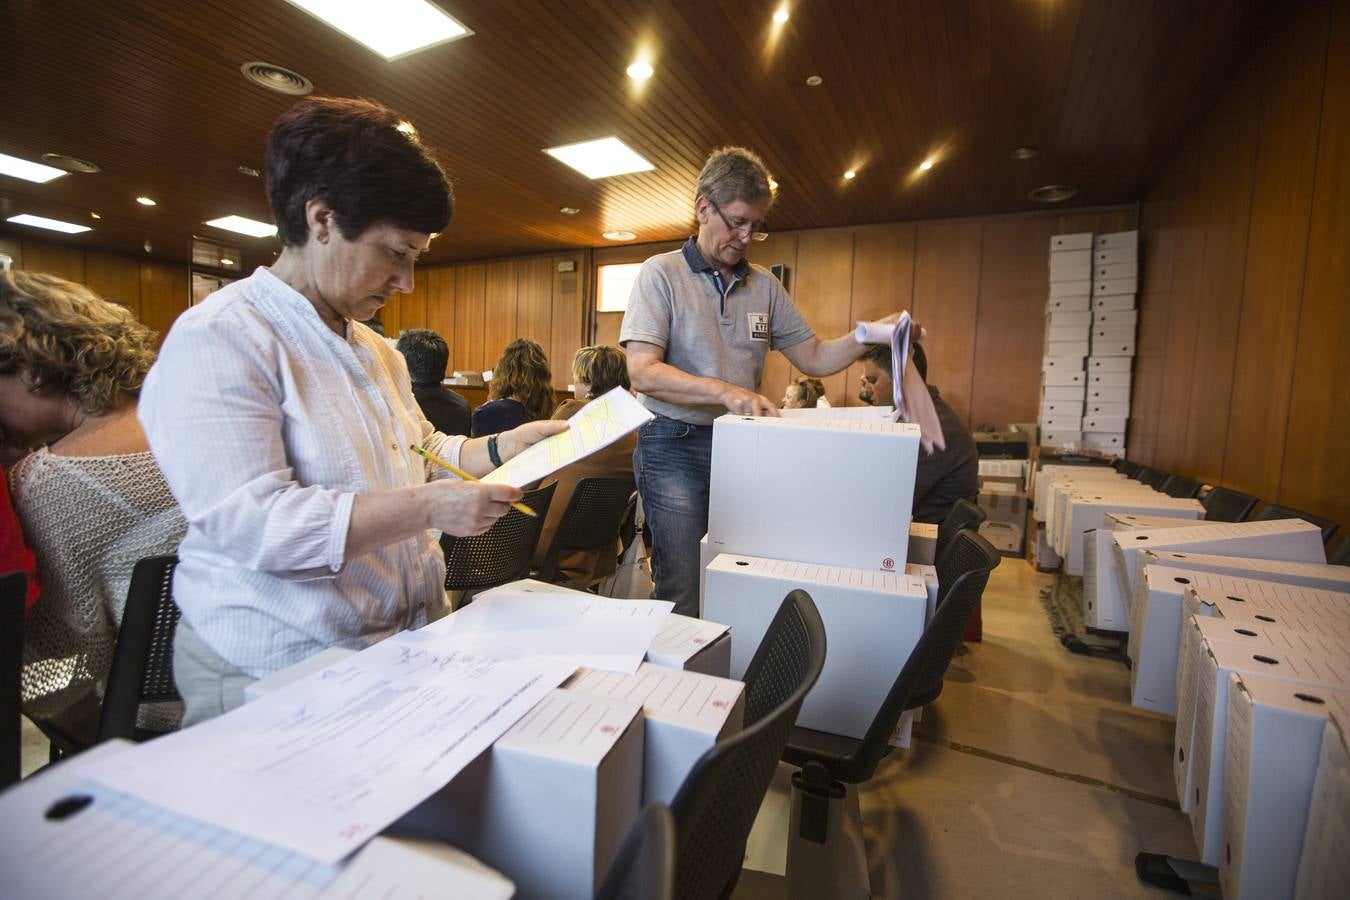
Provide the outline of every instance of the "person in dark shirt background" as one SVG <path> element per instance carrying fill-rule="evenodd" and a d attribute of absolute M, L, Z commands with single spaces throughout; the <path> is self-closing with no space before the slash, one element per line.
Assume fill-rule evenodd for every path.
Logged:
<path fill-rule="evenodd" d="M 929 384 L 928 389 L 937 412 L 946 447 L 929 454 L 919 451 L 913 502 L 913 522 L 940 524 L 959 499 L 975 500 L 978 493 L 978 452 L 971 433 L 959 416 L 941 397 L 937 388 Z M 892 396 L 891 350 L 888 345 L 874 345 L 860 360 L 864 366 L 864 373 L 860 378 L 859 398 L 870 405 L 890 405 Z M 927 381 L 926 357 L 921 344 L 915 343 L 910 356 L 921 378 Z"/>
<path fill-rule="evenodd" d="M 449 435 L 469 436 L 471 424 L 470 405 L 464 397 L 442 385 L 447 369 L 449 352 L 447 343 L 440 335 L 429 329 L 416 328 L 403 331 L 397 342 L 397 348 L 406 359 L 414 395 L 423 413 L 439 432 Z"/>

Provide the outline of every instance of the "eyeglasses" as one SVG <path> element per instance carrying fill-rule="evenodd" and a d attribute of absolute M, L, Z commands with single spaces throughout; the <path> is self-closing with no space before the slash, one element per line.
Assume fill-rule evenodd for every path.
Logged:
<path fill-rule="evenodd" d="M 720 209 L 717 204 L 710 200 L 707 201 L 731 232 L 742 235 L 746 239 L 757 242 L 767 240 L 768 234 L 764 229 L 763 221 L 744 223 L 738 225 L 733 223 Z"/>

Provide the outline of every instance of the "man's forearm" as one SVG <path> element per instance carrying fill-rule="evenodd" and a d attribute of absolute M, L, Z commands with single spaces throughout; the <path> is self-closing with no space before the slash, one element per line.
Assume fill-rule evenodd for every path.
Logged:
<path fill-rule="evenodd" d="M 634 388 L 644 394 L 665 402 L 683 405 L 722 405 L 730 384 L 719 379 L 692 375 L 664 362 L 650 362 L 632 379 Z"/>
<path fill-rule="evenodd" d="M 828 340 L 815 340 L 811 346 L 793 354 L 794 347 L 784 351 L 794 366 L 807 375 L 821 377 L 835 374 L 859 359 L 868 347 L 858 343 L 851 332 L 837 338 Z"/>

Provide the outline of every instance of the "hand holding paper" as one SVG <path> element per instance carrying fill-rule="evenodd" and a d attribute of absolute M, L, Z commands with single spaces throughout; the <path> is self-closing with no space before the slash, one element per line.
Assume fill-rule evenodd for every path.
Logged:
<path fill-rule="evenodd" d="M 934 405 L 922 378 L 910 363 L 909 350 L 913 341 L 924 336 L 926 332 L 905 311 L 899 314 L 896 322 L 892 324 L 884 320 L 873 322 L 859 322 L 854 334 L 857 343 L 890 343 L 892 351 L 892 384 L 897 420 L 918 424 L 921 431 L 921 444 L 925 452 L 931 454 L 935 449 L 945 449 L 945 442 Z"/>

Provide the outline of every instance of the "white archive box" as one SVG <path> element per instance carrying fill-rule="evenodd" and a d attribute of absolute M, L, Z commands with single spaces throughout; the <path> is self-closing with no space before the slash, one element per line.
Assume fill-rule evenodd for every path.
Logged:
<path fill-rule="evenodd" d="M 1111 263 L 1095 263 L 1093 269 L 1093 282 L 1125 278 L 1136 278 L 1138 274 L 1137 260 Z"/>
<path fill-rule="evenodd" d="M 1049 530 L 1047 536 L 1052 546 L 1059 544 L 1057 537 L 1068 509 L 1070 497 L 1080 493 L 1103 493 L 1109 491 L 1125 491 L 1151 495 L 1156 492 L 1141 483 L 1127 478 L 1110 467 L 1082 467 L 1081 472 L 1070 468 L 1043 473 L 1043 477 L 1038 481 L 1035 492 L 1037 512 L 1047 524 Z"/>
<path fill-rule="evenodd" d="M 1118 310 L 1122 311 L 1135 309 L 1136 296 L 1132 294 L 1118 294 L 1097 296 L 1092 298 L 1091 305 L 1095 312 Z"/>
<path fill-rule="evenodd" d="M 1065 311 L 1092 311 L 1092 303 L 1090 294 L 1068 296 L 1053 296 L 1048 299 L 1046 306 L 1046 313 Z"/>
<path fill-rule="evenodd" d="M 906 566 L 906 574 L 922 578 L 927 592 L 927 598 L 926 621 L 931 619 L 936 609 L 939 586 L 935 565 L 927 564 L 918 564 L 910 562 Z"/>
<path fill-rule="evenodd" d="M 1222 855 L 1220 833 L 1223 816 L 1223 780 L 1227 759 L 1227 722 L 1229 675 L 1234 672 L 1250 672 L 1306 685 L 1350 688 L 1350 656 L 1320 652 L 1304 653 L 1271 645 L 1253 645 L 1250 638 L 1243 642 L 1202 638 L 1205 646 L 1199 657 L 1196 712 L 1193 738 L 1194 756 L 1191 781 L 1192 807 L 1190 819 L 1201 861 L 1207 865 L 1218 866 Z"/>
<path fill-rule="evenodd" d="M 1060 431 L 1064 430 L 1075 431 L 1081 431 L 1082 418 L 1078 417 L 1056 414 L 1054 415 L 1043 415 L 1039 421 L 1041 428 L 1047 431 Z"/>
<path fill-rule="evenodd" d="M 1126 231 L 1096 234 L 1092 245 L 1095 250 L 1130 248 L 1138 246 L 1138 229 Z"/>
<path fill-rule="evenodd" d="M 1127 425 L 1127 416 L 1108 416 L 1092 414 L 1083 416 L 1083 430 L 1093 432 L 1103 432 L 1124 433 Z"/>
<path fill-rule="evenodd" d="M 1040 412 L 1043 417 L 1048 416 L 1054 417 L 1061 416 L 1073 416 L 1081 419 L 1084 411 L 1084 402 L 1081 398 L 1076 400 L 1041 400 Z"/>
<path fill-rule="evenodd" d="M 1078 386 L 1080 390 L 1087 384 L 1087 374 L 1084 370 L 1057 369 L 1043 372 L 1042 382 L 1044 386 L 1050 387 L 1059 386 L 1063 387 L 1072 386 Z"/>
<path fill-rule="evenodd" d="M 1088 372 L 1088 387 L 1093 388 L 1112 388 L 1110 387 L 1129 389 L 1131 385 L 1131 373 L 1114 371 L 1098 371 Z M 1090 393 L 1087 399 L 1096 399 Z"/>
<path fill-rule="evenodd" d="M 703 616 L 703 603 L 706 593 L 706 568 L 719 552 L 706 533 L 700 541 L 699 548 L 700 557 L 699 616 Z"/>
<path fill-rule="evenodd" d="M 1060 370 L 1083 371 L 1086 357 L 1078 356 L 1043 356 L 1042 361 L 1042 371 Z"/>
<path fill-rule="evenodd" d="M 1350 703 L 1338 703 L 1333 697 L 1331 714 L 1323 733 L 1322 744 L 1298 869 L 1298 875 L 1294 897 L 1298 900 L 1321 900 L 1350 896 L 1350 854 L 1345 853 L 1350 844 Z"/>
<path fill-rule="evenodd" d="M 1087 367 L 1088 371 L 1130 372 L 1132 367 L 1132 359 L 1128 357 L 1102 357 L 1092 356 L 1087 359 Z"/>
<path fill-rule="evenodd" d="M 1049 282 L 1053 284 L 1057 282 L 1090 280 L 1093 276 L 1093 267 L 1090 250 L 1056 252 L 1050 255 Z M 1072 257 L 1061 261 L 1055 257 Z"/>
<path fill-rule="evenodd" d="M 1065 560 L 1065 573 L 1071 575 L 1084 575 L 1084 534 L 1102 527 L 1106 515 L 1114 513 L 1126 513 L 1140 515 L 1155 515 L 1187 520 L 1201 520 L 1205 512 L 1199 501 L 1173 498 L 1155 491 L 1129 491 L 1106 484 L 1095 490 L 1091 489 L 1076 491 L 1068 495 L 1066 513 L 1054 524 L 1055 530 L 1053 537 L 1055 548 Z"/>
<path fill-rule="evenodd" d="M 907 562 L 920 565 L 931 566 L 935 562 L 938 525 L 928 523 L 910 522 Z"/>
<path fill-rule="evenodd" d="M 805 700 L 796 723 L 803 727 L 854 738 L 862 738 L 921 634 L 925 624 L 928 596 L 924 578 L 917 575 L 893 574 L 726 554 L 721 554 L 708 566 L 705 611 L 710 618 L 728 622 L 737 637 L 732 646 L 732 677 L 743 677 L 751 657 L 788 592 L 799 587 L 810 594 L 821 616 L 829 642 L 825 664 L 819 680 Z"/>
<path fill-rule="evenodd" d="M 642 805 L 657 801 L 669 804 L 699 758 L 719 741 L 739 733 L 743 728 L 745 688 L 743 682 L 642 663 L 634 674 L 582 668 L 565 684 L 564 691 L 637 702 L 642 705 L 644 734 L 643 750 Z"/>
<path fill-rule="evenodd" d="M 730 652 L 732 636 L 726 625 L 671 612 L 667 617 L 645 655 L 645 661 L 655 665 L 724 678 L 730 677 Z"/>
<path fill-rule="evenodd" d="M 1078 445 L 1082 439 L 1082 432 L 1078 430 L 1053 430 L 1042 428 L 1041 445 L 1049 447 L 1064 447 L 1072 445 Z"/>
<path fill-rule="evenodd" d="M 1084 323 L 1079 325 L 1047 326 L 1045 330 L 1045 339 L 1049 347 L 1060 343 L 1088 341 L 1092 333 L 1092 327 L 1090 323 Z"/>
<path fill-rule="evenodd" d="M 641 706 L 637 702 L 555 689 L 445 786 L 398 822 L 412 832 L 442 839 L 493 866 L 515 882 L 518 898 L 591 898 L 639 810 L 643 775 L 643 727 Z"/>
<path fill-rule="evenodd" d="M 1083 442 L 1084 448 L 1106 452 L 1123 450 L 1126 445 L 1126 432 L 1105 432 L 1084 430 Z"/>
<path fill-rule="evenodd" d="M 1350 692 L 1283 681 L 1247 672 L 1230 676 L 1228 695 L 1228 759 L 1223 783 L 1224 813 L 1221 827 L 1220 886 L 1226 900 L 1256 900 L 1293 896 L 1325 729 L 1334 703 L 1350 709 Z"/>
<path fill-rule="evenodd" d="M 1057 327 L 1090 327 L 1094 324 L 1092 311 L 1088 310 L 1078 311 L 1054 311 L 1047 314 L 1046 319 L 1046 328 Z"/>
<path fill-rule="evenodd" d="M 1112 557 L 1115 535 L 1124 531 L 1140 530 L 1112 513 L 1103 518 L 1102 526 L 1085 534 L 1083 544 L 1083 609 L 1085 624 L 1099 630 L 1118 632 L 1131 632 L 1130 645 L 1134 643 L 1134 603 L 1130 597 L 1126 596 L 1116 575 Z M 1196 527 L 1204 523 L 1198 519 L 1188 523 L 1173 523 L 1171 527 Z M 1174 649 L 1179 643 L 1179 636 L 1174 639 Z M 1175 665 L 1171 671 L 1175 675 Z"/>
<path fill-rule="evenodd" d="M 888 572 L 902 572 L 907 551 L 920 430 L 917 425 L 904 423 L 828 421 L 726 415 L 714 422 L 707 540 L 715 551 Z M 823 460 L 849 460 L 848 466 L 821 466 Z M 874 479 L 876 472 L 889 472 L 889 478 Z"/>
<path fill-rule="evenodd" d="M 1089 334 L 1085 332 L 1080 339 L 1068 340 L 1046 341 L 1043 345 L 1043 357 L 1073 357 L 1084 358 L 1089 354 L 1090 348 Z"/>
<path fill-rule="evenodd" d="M 1091 350 L 1092 355 L 1099 357 L 1115 356 L 1120 357 L 1133 357 L 1135 353 L 1135 342 L 1133 338 L 1119 339 L 1098 338 L 1094 337 Z"/>
<path fill-rule="evenodd" d="M 1109 326 L 1098 323 L 1094 323 L 1092 330 L 1092 339 L 1094 346 L 1099 343 L 1109 344 L 1134 342 L 1134 324 Z"/>
<path fill-rule="evenodd" d="M 1189 577 L 1195 582 L 1183 596 L 1183 622 L 1190 617 L 1249 620 L 1292 630 L 1316 630 L 1342 641 L 1350 641 L 1350 594 L 1270 580 L 1238 578 L 1211 573 L 1190 573 Z"/>
<path fill-rule="evenodd" d="M 1137 245 L 1131 244 L 1127 246 L 1106 249 L 1094 249 L 1093 258 L 1094 265 L 1106 265 L 1129 262 L 1138 262 L 1138 250 Z"/>
<path fill-rule="evenodd" d="M 1085 415 L 1118 416 L 1125 417 L 1129 416 L 1129 402 L 1124 402 L 1085 401 Z"/>
<path fill-rule="evenodd" d="M 1049 264 L 1051 269 L 1075 266 L 1085 264 L 1091 267 L 1093 250 L 1089 247 L 1065 248 L 1052 248 L 1049 258 Z"/>
<path fill-rule="evenodd" d="M 1062 482 L 1100 481 L 1121 482 L 1128 480 L 1120 473 L 1106 465 L 1067 465 L 1046 463 L 1033 472 L 1034 478 L 1031 487 L 1034 499 L 1033 506 L 1038 520 L 1045 521 L 1047 511 L 1052 504 L 1052 489 Z"/>
<path fill-rule="evenodd" d="M 1073 233 L 1052 235 L 1050 239 L 1050 252 L 1056 252 L 1070 250 L 1092 250 L 1094 246 L 1093 232 Z"/>
<path fill-rule="evenodd" d="M 1085 399 L 1090 402 L 1096 401 L 1111 402 L 1123 402 L 1128 403 L 1130 399 L 1130 384 L 1116 386 L 1095 384 L 1086 384 Z"/>
<path fill-rule="evenodd" d="M 1300 520 L 1295 519 L 1234 523 L 1207 522 L 1204 528 L 1154 529 L 1114 535 L 1111 561 L 1125 597 L 1133 597 L 1138 571 L 1138 555 L 1147 550 L 1170 550 L 1306 562 L 1325 563 L 1325 555 L 1320 528 Z"/>
<path fill-rule="evenodd" d="M 1084 400 L 1085 392 L 1083 383 L 1065 385 L 1042 385 L 1042 399 L 1047 400 Z"/>
<path fill-rule="evenodd" d="M 1271 581 L 1325 590 L 1350 593 L 1350 567 L 1337 565 L 1298 562 L 1159 550 L 1146 552 L 1139 562 L 1142 567 L 1155 564 L 1194 571 L 1225 574 L 1235 577 Z"/>
<path fill-rule="evenodd" d="M 1094 280 L 1092 290 L 1093 296 L 1118 295 L 1133 295 L 1137 293 L 1138 285 L 1138 277 L 1123 277 L 1121 278 Z"/>
<path fill-rule="evenodd" d="M 1049 284 L 1049 297 L 1052 299 L 1060 297 L 1089 297 L 1092 293 L 1092 282 L 1089 277 L 1082 280 L 1055 282 Z"/>
<path fill-rule="evenodd" d="M 1137 322 L 1137 310 L 1132 309 L 1102 309 L 1094 311 L 1093 320 L 1093 328 L 1129 328 L 1132 334 Z"/>

